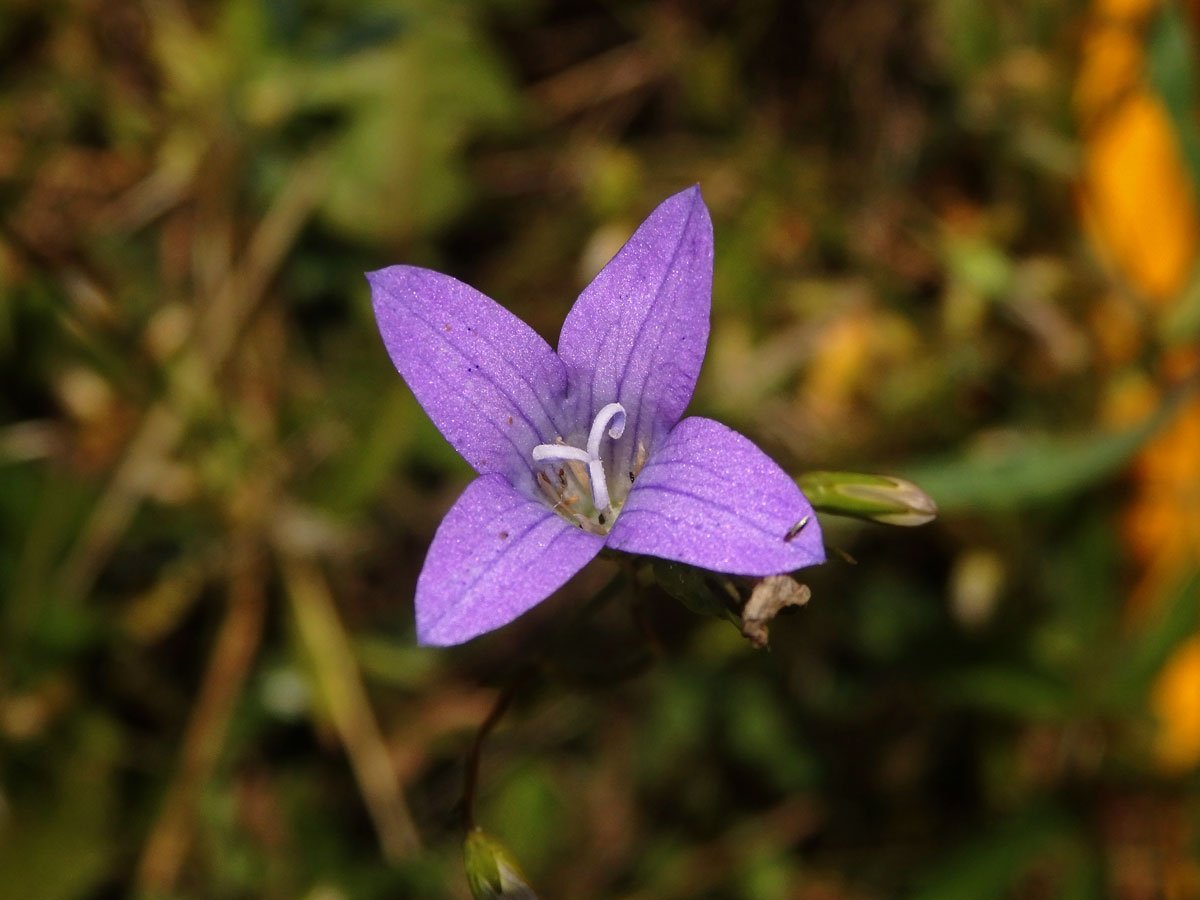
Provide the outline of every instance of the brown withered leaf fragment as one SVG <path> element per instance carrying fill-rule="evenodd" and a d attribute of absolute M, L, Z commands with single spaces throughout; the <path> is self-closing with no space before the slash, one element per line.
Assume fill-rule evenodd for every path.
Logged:
<path fill-rule="evenodd" d="M 764 648 L 768 643 L 768 625 L 783 608 L 806 605 L 811 595 L 811 590 L 805 585 L 798 582 L 790 575 L 774 575 L 764 578 L 755 585 L 742 611 L 742 634 L 757 648 Z"/>

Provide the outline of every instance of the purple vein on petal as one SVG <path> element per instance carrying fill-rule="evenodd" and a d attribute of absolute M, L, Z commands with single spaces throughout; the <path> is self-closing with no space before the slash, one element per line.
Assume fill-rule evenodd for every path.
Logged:
<path fill-rule="evenodd" d="M 721 571 L 762 575 L 802 568 L 823 560 L 820 527 L 815 521 L 796 540 L 785 539 L 796 522 L 812 515 L 811 505 L 788 475 L 747 438 L 711 419 L 690 418 L 680 421 L 655 449 L 631 490 L 609 536 L 613 549 L 659 556 Z"/>
<path fill-rule="evenodd" d="M 566 395 L 567 369 L 548 344 L 525 323 L 485 295 L 452 277 L 417 267 L 397 266 L 368 274 L 381 333 L 395 364 L 441 431 L 477 471 L 514 471 L 515 464 L 529 471 L 528 451 L 539 442 L 552 438 L 561 426 L 552 408 Z M 506 420 L 521 422 L 517 428 L 505 427 Z"/>
<path fill-rule="evenodd" d="M 486 334 L 474 329 L 475 339 L 491 351 L 489 363 L 497 363 L 515 376 L 528 390 L 530 395 L 548 422 L 557 427 L 554 411 L 548 409 L 528 373 L 516 365 L 504 355 L 502 348 Z M 460 333 L 453 331 L 448 333 L 454 337 L 447 337 L 444 328 L 439 328 L 435 321 L 422 316 L 414 311 L 413 316 L 425 324 L 441 342 L 447 344 L 457 351 L 463 359 L 474 364 L 476 362 L 462 350 L 463 345 L 458 339 Z M 527 406 L 500 387 L 500 382 L 489 380 L 515 408 L 519 409 L 523 417 L 537 431 L 535 425 L 526 412 Z"/>
<path fill-rule="evenodd" d="M 484 382 L 493 387 L 511 406 L 513 410 L 528 426 L 534 439 L 530 446 L 549 437 L 543 431 L 529 416 L 524 405 L 515 398 L 496 381 L 488 378 L 481 378 Z M 413 318 L 425 325 L 445 346 L 457 353 L 460 359 L 471 366 L 479 366 L 478 361 L 467 354 L 457 342 L 445 339 L 441 329 L 434 323 L 414 313 Z M 518 455 L 527 456 L 529 448 L 513 440 L 512 433 L 493 422 L 491 416 L 480 417 L 503 435 L 512 444 Z M 518 375 L 530 387 L 543 413 L 547 414 L 547 420 L 552 427 L 557 427 L 524 375 L 517 370 Z M 484 407 L 467 395 L 463 395 L 463 399 L 482 411 Z M 516 372 L 515 367 L 509 367 Z"/>
<path fill-rule="evenodd" d="M 536 501 L 523 498 L 500 474 L 481 475 L 466 488 L 439 526 L 417 585 L 417 621 L 423 643 L 455 644 L 507 623 L 548 596 L 598 553 L 604 541 L 600 537 L 580 531 Z"/>
<path fill-rule="evenodd" d="M 694 388 L 707 339 L 711 284 L 711 226 L 698 188 L 692 187 L 669 198 L 655 209 L 584 291 L 566 320 L 559 338 L 559 353 L 567 364 L 573 393 L 590 404 L 581 414 L 593 414 L 600 405 L 615 400 L 627 405 L 632 420 L 624 438 L 610 449 L 609 459 L 618 469 L 627 470 L 641 443 L 650 444 L 681 415 Z M 663 346 L 673 338 L 679 343 L 677 348 Z M 685 259 L 689 251 L 696 259 Z"/>
<path fill-rule="evenodd" d="M 743 524 L 772 539 L 782 539 L 785 533 L 781 533 L 776 529 L 770 529 L 759 523 L 745 517 L 745 510 L 703 495 L 677 487 L 658 484 L 660 485 L 647 485 L 639 491 L 639 499 L 644 501 L 647 496 L 653 493 L 659 493 L 680 496 L 696 502 L 697 506 L 713 507 L 740 519 Z M 641 506 L 638 510 L 639 515 L 648 513 L 662 516 L 663 514 L 651 506 Z"/>
<path fill-rule="evenodd" d="M 645 408 L 645 396 L 650 380 L 650 369 L 667 334 L 671 333 L 673 320 L 665 321 L 663 317 L 657 317 L 654 349 L 645 357 L 646 361 L 637 400 L 633 402 L 633 408 L 639 410 Z M 661 297 L 668 278 L 674 274 L 674 268 L 689 232 L 689 228 L 698 210 L 694 204 L 689 210 L 688 215 L 671 255 L 670 261 L 663 273 L 655 293 L 655 297 Z M 628 443 L 631 458 L 639 443 L 644 441 L 648 444 L 652 436 L 645 433 L 647 426 L 653 427 L 652 416 L 638 416 L 635 431 Z M 649 306 L 639 326 L 637 336 L 627 358 L 631 361 L 638 357 L 638 351 L 650 330 L 645 324 L 652 319 L 653 306 Z M 621 398 L 632 367 L 631 363 L 623 373 L 617 387 L 616 396 Z M 677 296 L 672 306 L 673 310 L 679 306 L 683 298 Z M 652 413 L 657 416 L 657 408 Z"/>

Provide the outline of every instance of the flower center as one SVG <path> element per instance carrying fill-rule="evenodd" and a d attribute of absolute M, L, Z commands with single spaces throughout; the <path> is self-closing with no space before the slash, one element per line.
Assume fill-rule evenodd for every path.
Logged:
<path fill-rule="evenodd" d="M 564 444 L 543 444 L 535 446 L 532 451 L 532 458 L 538 462 L 555 460 L 586 465 L 587 480 L 590 485 L 595 510 L 602 514 L 612 506 L 605 472 L 600 454 L 600 444 L 606 428 L 609 436 L 614 439 L 620 438 L 624 432 L 627 412 L 620 403 L 613 402 L 606 405 L 596 415 L 591 426 L 586 449 L 582 449 Z"/>
<path fill-rule="evenodd" d="M 575 499 L 565 496 L 569 486 L 565 471 L 569 468 L 573 479 L 579 487 L 586 481 L 592 490 L 592 501 L 601 526 L 605 526 L 605 513 L 612 508 L 612 498 L 608 492 L 608 481 L 600 455 L 600 443 L 607 431 L 610 438 L 617 439 L 625 433 L 625 408 L 619 403 L 610 403 L 600 411 L 592 421 L 592 430 L 588 434 L 587 450 L 566 444 L 538 444 L 533 450 L 534 462 L 563 461 L 567 468 L 558 470 L 559 488 L 539 472 L 540 486 L 554 502 L 554 508 L 564 507 L 563 511 L 571 517 L 579 518 L 581 513 L 568 508 Z"/>

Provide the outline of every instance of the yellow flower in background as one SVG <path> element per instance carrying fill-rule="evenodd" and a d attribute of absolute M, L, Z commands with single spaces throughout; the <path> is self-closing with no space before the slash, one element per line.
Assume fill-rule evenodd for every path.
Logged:
<path fill-rule="evenodd" d="M 1169 117 L 1159 101 L 1138 88 L 1117 103 L 1111 111 L 1100 113 L 1100 122 L 1087 134 L 1084 147 L 1085 219 L 1094 241 L 1106 257 L 1151 303 L 1162 307 L 1170 302 L 1186 282 L 1194 265 L 1197 247 L 1198 216 L 1190 184 L 1172 133 Z"/>
<path fill-rule="evenodd" d="M 1094 5 L 1095 23 L 1085 34 L 1074 100 L 1083 136 L 1082 204 L 1085 224 L 1102 256 L 1152 304 L 1160 306 L 1170 303 L 1187 281 L 1195 264 L 1200 220 L 1191 185 L 1166 109 L 1145 80 L 1145 24 L 1159 4 L 1154 0 L 1098 0 Z"/>
<path fill-rule="evenodd" d="M 1150 568 L 1160 564 L 1165 567 L 1163 580 L 1148 587 L 1170 589 L 1171 583 L 1185 567 L 1200 560 L 1200 450 L 1200 406 L 1191 404 L 1141 452 L 1133 467 L 1138 489 L 1127 511 L 1125 522 L 1126 541 L 1138 561 Z M 1156 597 L 1134 595 L 1134 609 L 1145 609 Z"/>
<path fill-rule="evenodd" d="M 1200 221 L 1194 190 L 1168 113 L 1146 80 L 1146 36 L 1148 22 L 1160 7 L 1157 0 L 1094 0 L 1093 23 L 1084 38 L 1074 101 L 1082 135 L 1081 208 L 1085 226 L 1100 256 L 1155 315 L 1171 307 L 1190 280 L 1196 267 Z M 1195 401 L 1141 453 L 1133 468 L 1135 490 L 1124 520 L 1125 539 L 1140 572 L 1129 602 L 1134 615 L 1151 607 L 1190 568 L 1200 563 L 1200 402 Z M 1200 637 L 1188 639 L 1161 670 L 1150 699 L 1160 722 L 1155 750 L 1162 767 L 1175 771 L 1190 769 L 1200 762 Z M 1127 305 L 1105 296 L 1093 312 L 1093 324 L 1110 363 L 1128 360 L 1128 348 L 1105 338 L 1129 327 Z M 1181 356 L 1163 361 L 1164 380 L 1181 373 L 1169 369 L 1195 370 L 1195 360 Z"/>
<path fill-rule="evenodd" d="M 828 421 L 834 421 L 848 414 L 855 395 L 862 385 L 863 378 L 870 373 L 875 331 L 873 320 L 868 310 L 856 306 L 840 315 L 827 325 L 816 345 L 816 352 L 803 388 L 803 395 L 811 406 L 810 414 Z"/>
<path fill-rule="evenodd" d="M 1167 770 L 1182 771 L 1193 767 L 1200 752 L 1200 716 L 1197 711 L 1200 695 L 1196 690 L 1200 684 L 1200 634 L 1190 638 L 1181 645 L 1163 668 L 1155 684 L 1152 697 L 1153 709 L 1161 724 L 1156 750 L 1160 764 Z"/>

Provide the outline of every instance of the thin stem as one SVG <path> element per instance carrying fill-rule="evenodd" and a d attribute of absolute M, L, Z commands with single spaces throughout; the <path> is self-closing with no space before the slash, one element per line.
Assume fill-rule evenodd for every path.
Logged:
<path fill-rule="evenodd" d="M 665 655 L 665 650 L 647 611 L 648 602 L 645 590 L 638 577 L 638 562 L 633 558 L 620 560 L 626 569 L 632 590 L 632 598 L 629 609 L 632 621 L 644 639 L 653 657 L 661 657 Z"/>
<path fill-rule="evenodd" d="M 564 636 L 603 607 L 620 593 L 627 582 L 632 582 L 636 591 L 636 563 L 622 558 L 620 568 L 610 581 L 586 602 L 578 607 L 573 615 L 557 629 L 533 662 L 518 670 L 501 691 L 487 716 L 479 727 L 466 760 L 462 806 L 462 822 L 467 833 L 475 827 L 474 809 L 483 749 L 486 739 L 504 717 L 518 693 L 540 672 L 552 648 L 560 646 Z M 641 670 L 645 663 L 653 659 L 656 653 L 648 657 L 639 656 L 617 665 L 622 671 L 618 674 L 618 680 Z"/>
<path fill-rule="evenodd" d="M 478 777 L 484 742 L 490 733 L 502 719 L 519 691 L 532 677 L 535 670 L 531 667 L 518 672 L 501 691 L 488 715 L 478 729 L 467 759 L 462 804 L 464 830 L 469 832 L 475 827 L 474 814 L 474 806 L 478 782 Z"/>
<path fill-rule="evenodd" d="M 142 892 L 167 895 L 173 892 L 193 841 L 198 801 L 206 783 L 211 777 L 229 733 L 231 720 L 260 646 L 266 612 L 264 587 L 265 569 L 262 548 L 250 537 L 239 536 L 229 578 L 227 608 L 216 639 L 197 700 L 190 716 L 176 768 L 160 810 L 144 846 L 136 871 L 136 881 Z"/>

